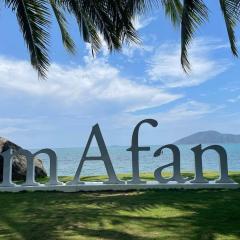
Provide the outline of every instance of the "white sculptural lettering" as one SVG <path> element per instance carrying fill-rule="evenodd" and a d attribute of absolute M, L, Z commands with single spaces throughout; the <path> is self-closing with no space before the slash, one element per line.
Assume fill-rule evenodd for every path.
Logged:
<path fill-rule="evenodd" d="M 131 148 L 127 149 L 127 151 L 131 151 L 132 153 L 132 167 L 133 175 L 132 180 L 127 183 L 130 184 L 138 184 L 145 183 L 144 181 L 140 180 L 139 173 L 139 151 L 150 151 L 150 147 L 139 147 L 138 144 L 138 135 L 140 126 L 144 123 L 147 123 L 154 127 L 156 127 L 158 124 L 156 120 L 152 119 L 145 119 L 138 123 L 134 129 L 132 137 L 132 144 Z"/>
<path fill-rule="evenodd" d="M 187 181 L 181 176 L 180 167 L 180 152 L 177 146 L 176 146 L 172 144 L 168 144 L 170 145 L 166 145 L 160 148 L 154 153 L 154 157 L 160 156 L 162 151 L 165 148 L 170 148 L 168 149 L 172 150 L 173 156 L 173 162 L 166 165 L 158 168 L 159 169 L 156 169 L 154 173 L 155 179 L 161 183 L 166 183 L 170 181 L 175 181 L 179 183 L 183 183 Z M 172 177 L 167 179 L 163 177 L 161 173 L 164 168 L 171 167 L 169 166 L 173 166 L 173 175 Z"/>
<path fill-rule="evenodd" d="M 104 162 L 107 172 L 109 179 L 109 181 L 103 183 L 108 184 L 118 184 L 123 183 L 122 181 L 118 180 L 111 162 L 106 146 L 99 127 L 97 123 L 94 127 L 93 125 L 92 131 L 89 138 L 85 149 L 83 155 L 76 173 L 73 181 L 67 184 L 74 184 L 85 183 L 79 181 L 80 175 L 83 165 L 84 161 L 97 160 L 101 160 Z M 94 136 L 95 136 L 101 155 L 102 156 L 97 156 L 87 157 L 87 154 L 90 147 L 90 145 Z"/>
<path fill-rule="evenodd" d="M 154 127 L 158 125 L 157 121 L 153 119 L 145 119 L 138 123 L 133 131 L 131 147 L 126 150 L 132 152 L 132 179 L 126 182 L 119 180 L 115 172 L 106 146 L 100 129 L 98 124 L 94 125 L 91 132 L 74 178 L 71 182 L 65 183 L 67 184 L 58 181 L 57 170 L 57 157 L 55 152 L 50 149 L 43 149 L 33 154 L 30 151 L 22 149 L 17 152 L 14 152 L 10 149 L 0 154 L 3 159 L 3 179 L 1 184 L 0 182 L 0 191 L 44 190 L 51 190 L 71 192 L 76 191 L 116 190 L 140 189 L 155 188 L 237 188 L 238 184 L 231 179 L 228 175 L 228 169 L 227 154 L 224 148 L 218 145 L 212 145 L 202 149 L 201 144 L 191 149 L 193 151 L 195 158 L 195 177 L 190 181 L 182 177 L 180 169 L 180 151 L 178 147 L 172 144 L 162 146 L 154 152 L 154 157 L 161 157 L 161 153 L 163 149 L 168 149 L 172 151 L 173 158 L 172 162 L 156 169 L 154 173 L 155 182 L 147 182 L 140 179 L 139 164 L 139 151 L 150 151 L 150 146 L 139 146 L 138 141 L 139 129 L 142 124 L 146 123 Z M 108 175 L 109 180 L 103 183 L 97 182 L 89 184 L 85 182 L 80 181 L 80 175 L 85 161 L 90 161 L 93 160 L 99 160 L 103 161 Z M 214 150 L 219 156 L 219 168 L 220 178 L 213 182 L 207 181 L 203 176 L 202 157 L 203 153 L 208 150 Z M 49 181 L 45 184 L 40 184 L 35 181 L 35 171 L 34 158 L 40 154 L 44 154 L 48 155 L 50 163 L 50 172 Z M 26 180 L 22 185 L 13 183 L 12 180 L 12 158 L 18 154 L 24 156 L 27 162 Z M 100 156 L 87 156 L 93 137 L 95 137 L 101 154 Z M 172 177 L 168 178 L 162 177 L 162 170 L 169 167 L 173 168 Z"/>

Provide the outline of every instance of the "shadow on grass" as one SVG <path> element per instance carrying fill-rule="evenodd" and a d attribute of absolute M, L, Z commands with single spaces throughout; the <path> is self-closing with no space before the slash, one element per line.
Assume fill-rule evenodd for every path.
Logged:
<path fill-rule="evenodd" d="M 47 239 L 51 240 L 60 239 L 133 239 L 139 240 L 168 239 L 205 239 L 212 240 L 218 237 L 236 239 L 240 239 L 240 189 L 235 190 L 166 190 L 112 193 L 108 192 L 102 193 L 68 193 L 48 192 L 2 193 L 0 195 L 0 237 L 7 239 Z M 236 181 L 240 182 L 240 176 L 237 174 L 232 176 Z"/>

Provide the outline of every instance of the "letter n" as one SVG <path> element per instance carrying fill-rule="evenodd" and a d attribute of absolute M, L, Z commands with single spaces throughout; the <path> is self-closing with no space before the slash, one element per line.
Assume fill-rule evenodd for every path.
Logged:
<path fill-rule="evenodd" d="M 195 183 L 208 183 L 208 182 L 203 176 L 202 156 L 204 152 L 208 150 L 212 150 L 216 151 L 219 155 L 220 160 L 219 158 L 220 164 L 219 163 L 220 170 L 220 178 L 215 182 L 218 183 L 234 183 L 234 182 L 228 175 L 228 169 L 227 154 L 224 148 L 218 145 L 212 145 L 207 147 L 203 149 L 202 148 L 201 144 L 191 149 L 194 152 L 195 156 L 195 178 L 190 182 Z"/>

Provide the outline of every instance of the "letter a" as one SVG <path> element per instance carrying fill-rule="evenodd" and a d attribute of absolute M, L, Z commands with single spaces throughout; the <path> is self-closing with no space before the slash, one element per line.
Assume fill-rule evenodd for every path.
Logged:
<path fill-rule="evenodd" d="M 84 162 L 86 161 L 97 160 L 101 160 L 104 162 L 107 172 L 109 179 L 109 180 L 103 183 L 108 184 L 118 184 L 125 183 L 118 179 L 116 175 L 111 161 L 108 152 L 103 138 L 98 124 L 97 124 L 93 126 L 93 127 L 90 135 L 85 149 L 80 162 L 79 166 L 75 175 L 73 181 L 69 182 L 68 185 L 78 184 L 81 183 L 85 183 L 80 181 L 80 176 Z M 93 138 L 95 136 L 101 155 L 102 156 L 94 156 L 88 157 L 87 154 Z"/>
<path fill-rule="evenodd" d="M 167 183 L 170 181 L 175 181 L 179 183 L 184 183 L 186 180 L 181 176 L 180 169 L 180 151 L 178 147 L 172 144 L 170 144 L 162 147 L 155 151 L 154 156 L 155 157 L 160 156 L 162 152 L 163 149 L 167 148 L 171 150 L 173 154 L 173 162 L 165 165 L 156 169 L 154 173 L 155 178 L 158 182 L 163 183 Z M 170 178 L 165 178 L 162 176 L 162 172 L 165 168 L 173 166 L 173 176 Z"/>

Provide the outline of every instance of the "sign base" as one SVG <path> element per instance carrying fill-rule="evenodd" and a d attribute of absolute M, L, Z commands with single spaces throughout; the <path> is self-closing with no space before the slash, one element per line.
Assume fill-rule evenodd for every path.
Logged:
<path fill-rule="evenodd" d="M 12 187 L 0 187 L 0 192 L 10 192 L 33 191 L 48 191 L 71 192 L 87 192 L 91 191 L 95 192 L 100 191 L 121 191 L 136 190 L 159 189 L 235 189 L 239 188 L 239 183 L 217 183 L 214 181 L 209 181 L 209 183 L 192 183 L 188 182 L 184 183 L 179 183 L 171 181 L 166 184 L 160 183 L 156 181 L 148 181 L 144 184 L 105 184 L 102 182 L 84 182 L 84 184 L 70 185 L 62 184 L 64 185 L 47 185 L 41 184 L 38 186 L 25 186 L 19 185 Z"/>

